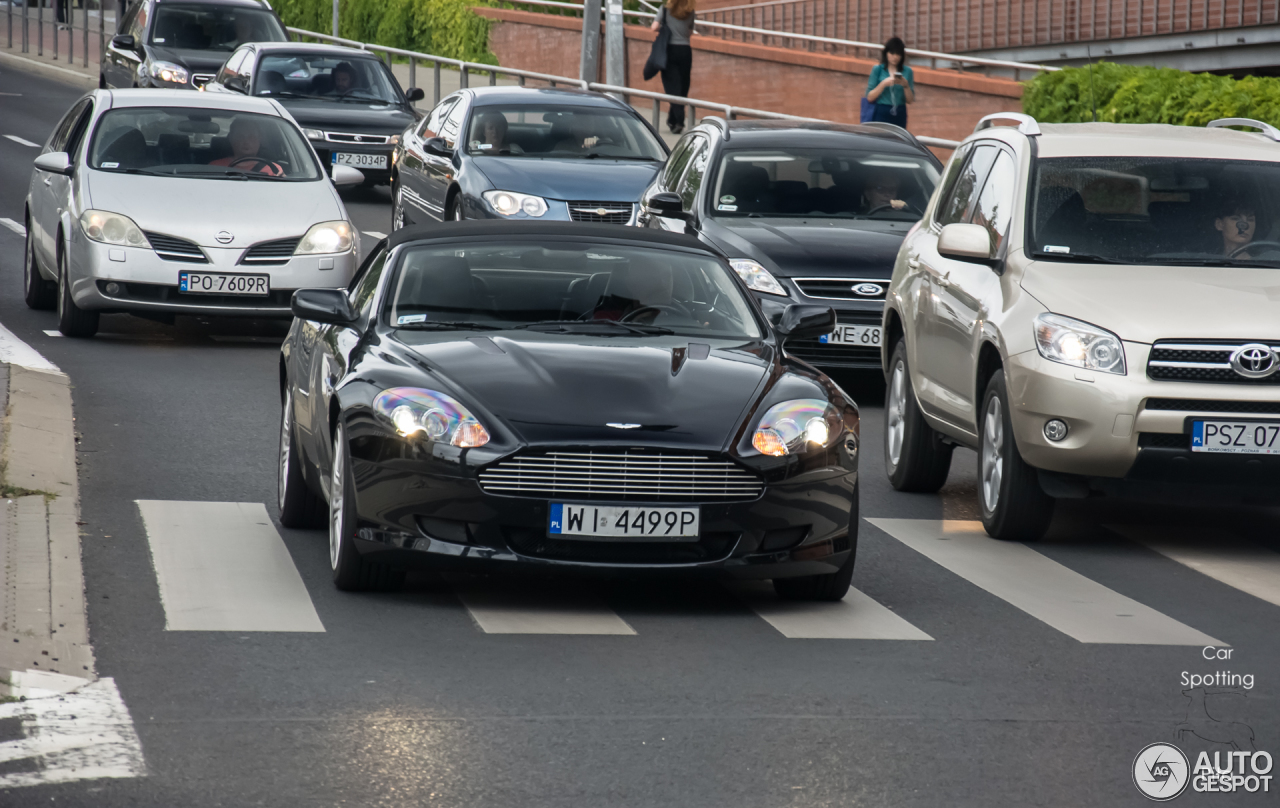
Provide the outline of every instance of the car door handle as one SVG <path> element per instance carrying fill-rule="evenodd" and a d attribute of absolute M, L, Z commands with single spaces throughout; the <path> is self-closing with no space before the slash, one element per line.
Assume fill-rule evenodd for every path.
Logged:
<path fill-rule="evenodd" d="M 44 185 L 49 186 L 51 186 L 51 179 L 50 177 L 46 177 L 43 181 Z"/>
<path fill-rule="evenodd" d="M 951 286 L 951 282 L 949 279 L 949 272 L 938 275 L 935 282 L 939 287 L 946 288 Z"/>
<path fill-rule="evenodd" d="M 920 269 L 920 263 L 918 259 L 914 258 L 908 258 L 906 261 L 906 265 L 909 270 L 916 271 Z"/>

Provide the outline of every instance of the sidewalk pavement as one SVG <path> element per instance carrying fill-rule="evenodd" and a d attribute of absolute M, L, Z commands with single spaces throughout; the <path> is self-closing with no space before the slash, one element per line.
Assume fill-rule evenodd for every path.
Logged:
<path fill-rule="evenodd" d="M 25 49 L 23 36 L 24 22 L 22 5 L 0 2 L 0 69 L 6 66 L 30 69 L 47 77 L 95 86 L 98 80 L 101 44 L 114 35 L 114 12 L 108 10 L 104 21 L 96 11 L 73 10 L 71 19 L 74 26 L 73 30 L 59 30 L 53 10 L 45 8 L 42 20 L 39 8 L 27 8 Z M 88 25 L 87 43 L 84 27 Z"/>

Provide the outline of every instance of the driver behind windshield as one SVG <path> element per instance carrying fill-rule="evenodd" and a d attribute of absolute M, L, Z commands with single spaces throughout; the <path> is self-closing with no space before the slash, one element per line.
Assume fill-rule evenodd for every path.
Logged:
<path fill-rule="evenodd" d="M 354 90 L 357 80 L 357 75 L 353 66 L 349 63 L 344 61 L 336 65 L 332 70 L 330 75 L 332 84 L 330 89 L 325 93 L 331 95 L 344 95 Z"/>
<path fill-rule="evenodd" d="M 904 210 L 907 206 L 906 202 L 900 198 L 900 179 L 895 171 L 881 170 L 870 173 L 867 177 L 863 193 L 864 204 L 859 212 L 865 214 L 883 208 L 891 208 L 895 210 Z"/>
<path fill-rule="evenodd" d="M 600 139 L 596 130 L 598 122 L 594 120 L 594 116 L 581 113 L 573 113 L 569 119 L 569 128 L 571 135 L 558 141 L 554 147 L 554 151 L 563 151 L 579 153 L 588 151 L 598 143 Z"/>
<path fill-rule="evenodd" d="M 211 161 L 208 165 L 233 167 L 244 171 L 261 173 L 273 176 L 284 176 L 284 169 L 280 164 L 258 156 L 261 145 L 261 133 L 257 122 L 247 117 L 237 117 L 231 122 L 228 138 L 233 155 Z"/>
<path fill-rule="evenodd" d="M 592 319 L 651 323 L 660 314 L 663 307 L 670 308 L 673 304 L 674 278 L 672 270 L 669 266 L 633 258 L 627 266 L 613 269 L 606 293 L 597 304 L 591 315 Z"/>
<path fill-rule="evenodd" d="M 508 124 L 506 117 L 500 112 L 494 112 L 482 113 L 473 124 L 474 132 L 471 146 L 472 150 L 481 150 L 491 153 L 505 152 L 512 154 L 524 154 L 523 149 L 516 143 L 506 143 Z"/>
<path fill-rule="evenodd" d="M 1238 198 L 1228 197 L 1220 202 L 1215 211 L 1214 227 L 1220 232 L 1222 241 L 1222 254 L 1228 257 L 1240 259 L 1250 259 L 1254 257 L 1244 248 L 1252 242 L 1256 233 L 1256 217 L 1254 207 Z"/>

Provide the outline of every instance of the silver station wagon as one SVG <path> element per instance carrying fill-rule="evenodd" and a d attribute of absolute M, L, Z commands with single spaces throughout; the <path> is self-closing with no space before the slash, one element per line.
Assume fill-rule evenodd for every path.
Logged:
<path fill-rule="evenodd" d="M 290 317 L 290 299 L 296 288 L 345 288 L 358 264 L 358 238 L 335 186 L 356 184 L 364 178 L 355 168 L 336 167 L 331 181 L 293 119 L 274 100 L 159 90 L 97 90 L 80 99 L 58 124 L 36 161 L 26 201 L 25 302 L 34 309 L 57 308 L 59 329 L 66 336 L 87 337 L 96 334 L 101 313 L 136 313 L 163 320 L 177 314 Z"/>

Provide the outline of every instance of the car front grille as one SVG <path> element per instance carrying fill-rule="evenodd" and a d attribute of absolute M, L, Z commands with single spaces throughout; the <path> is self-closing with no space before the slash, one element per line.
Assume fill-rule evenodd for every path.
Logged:
<path fill-rule="evenodd" d="M 356 133 L 325 132 L 325 137 L 327 141 L 334 143 L 366 145 L 385 145 L 389 140 L 388 136 L 383 135 Z"/>
<path fill-rule="evenodd" d="M 1190 449 L 1191 445 L 1190 435 L 1185 433 L 1139 433 L 1138 444 L 1140 448 L 1157 448 Z"/>
<path fill-rule="evenodd" d="M 725 559 L 733 552 L 742 534 L 735 532 L 713 532 L 704 534 L 695 542 L 620 542 L 613 540 L 592 541 L 555 539 L 524 528 L 504 528 L 503 533 L 510 548 L 521 555 L 552 560 L 587 563 L 651 565 L 708 563 Z"/>
<path fill-rule="evenodd" d="M 1269 402 L 1261 401 L 1217 401 L 1207 400 L 1154 398 L 1148 400 L 1145 406 L 1146 410 L 1193 412 L 1222 413 L 1266 414 L 1280 413 L 1280 401 Z"/>
<path fill-rule="evenodd" d="M 583 500 L 661 501 L 716 501 L 753 499 L 761 493 L 763 483 L 757 476 L 729 461 L 698 454 L 662 452 L 633 449 L 603 449 L 582 451 L 564 451 L 522 455 L 506 459 L 479 474 L 480 485 L 488 493 L 521 496 L 549 497 L 554 496 Z"/>
<path fill-rule="evenodd" d="M 190 263 L 208 263 L 208 259 L 198 245 L 193 242 L 181 238 L 149 232 L 143 233 L 159 257 L 166 260 Z"/>
<path fill-rule="evenodd" d="M 300 237 L 289 238 L 259 243 L 254 245 L 247 250 L 240 260 L 240 264 L 263 265 L 278 265 L 286 263 L 292 256 L 300 240 Z"/>
<path fill-rule="evenodd" d="M 821 342 L 816 339 L 786 340 L 785 350 L 790 355 L 815 365 L 827 367 L 853 367 L 858 368 L 879 367 L 881 362 L 880 346 L 870 346 L 836 345 Z M 880 312 L 853 312 L 837 311 L 838 322 L 844 324 L 879 326 L 882 321 Z"/>
<path fill-rule="evenodd" d="M 629 203 L 625 203 L 601 201 L 568 201 L 568 205 L 570 217 L 573 221 L 614 224 L 628 224 L 632 218 L 633 206 Z"/>
<path fill-rule="evenodd" d="M 1230 362 L 1233 353 L 1248 344 L 1255 344 L 1245 341 L 1192 340 L 1158 341 L 1153 345 L 1147 365 L 1147 374 L 1152 380 L 1264 385 L 1280 384 L 1280 371 L 1259 379 L 1245 377 L 1234 370 Z M 1257 344 L 1268 345 L 1271 350 L 1280 352 L 1280 346 L 1258 340 Z"/>
<path fill-rule="evenodd" d="M 889 281 L 884 279 L 840 278 L 793 278 L 794 282 L 805 296 L 820 299 L 885 301 Z"/>
<path fill-rule="evenodd" d="M 193 86 L 200 88 L 213 80 L 216 74 L 210 73 L 196 73 L 198 74 L 193 74 L 191 78 Z"/>

